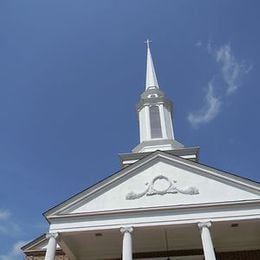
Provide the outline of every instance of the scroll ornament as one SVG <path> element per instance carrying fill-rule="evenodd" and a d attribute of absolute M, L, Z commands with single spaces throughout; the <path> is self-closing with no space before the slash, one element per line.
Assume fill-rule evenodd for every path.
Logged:
<path fill-rule="evenodd" d="M 174 194 L 178 193 L 190 195 L 194 195 L 199 194 L 199 190 L 195 187 L 180 188 L 176 186 L 177 181 L 173 180 L 172 182 L 168 177 L 161 175 L 159 175 L 153 179 L 151 183 L 148 182 L 144 184 L 146 187 L 144 191 L 139 193 L 135 192 L 130 192 L 126 195 L 126 199 L 129 200 L 133 200 L 138 199 L 144 196 L 162 195 L 169 194 Z M 164 187 L 162 188 L 157 187 L 157 186 L 164 181 Z"/>

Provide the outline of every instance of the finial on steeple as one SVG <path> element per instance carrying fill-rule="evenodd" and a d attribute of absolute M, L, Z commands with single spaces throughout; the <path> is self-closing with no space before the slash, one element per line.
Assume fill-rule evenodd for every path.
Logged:
<path fill-rule="evenodd" d="M 147 49 L 150 48 L 150 43 L 152 43 L 152 40 L 151 42 L 148 38 L 144 43 L 147 45 Z"/>
<path fill-rule="evenodd" d="M 146 89 L 151 88 L 159 88 L 159 86 L 156 75 L 152 58 L 150 48 L 150 44 L 151 42 L 148 38 L 145 42 L 145 43 L 147 46 L 147 55 L 146 72 Z"/>

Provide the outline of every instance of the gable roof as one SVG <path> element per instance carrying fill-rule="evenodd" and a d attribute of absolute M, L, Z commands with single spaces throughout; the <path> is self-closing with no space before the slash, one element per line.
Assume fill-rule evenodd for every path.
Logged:
<path fill-rule="evenodd" d="M 43 243 L 45 243 L 46 240 L 47 242 L 46 235 L 47 234 L 42 234 L 42 235 L 29 242 L 20 248 L 24 251 L 24 252 L 28 250 L 35 250 L 36 246 L 38 250 L 39 245 L 40 246 L 42 247 Z"/>
<path fill-rule="evenodd" d="M 260 195 L 260 184 L 245 178 L 223 171 L 202 164 L 178 157 L 166 152 L 156 151 L 144 157 L 135 163 L 129 166 L 124 168 L 110 176 L 102 180 L 96 184 L 82 191 L 47 211 L 44 214 L 47 220 L 50 216 L 55 215 L 69 207 L 75 205 L 81 201 L 106 188 L 113 183 L 121 180 L 130 174 L 134 171 L 163 160 L 173 163 L 179 167 L 184 167 L 193 171 L 200 172 L 200 174 L 203 174 L 208 177 L 223 181 L 229 183 L 256 194 Z"/>

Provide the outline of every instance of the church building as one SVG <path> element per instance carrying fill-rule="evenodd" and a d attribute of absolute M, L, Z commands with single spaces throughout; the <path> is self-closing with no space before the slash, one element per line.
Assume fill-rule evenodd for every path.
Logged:
<path fill-rule="evenodd" d="M 43 213 L 49 224 L 48 233 L 41 236 L 26 245 L 22 249 L 27 260 L 120 260 L 144 259 L 199 260 L 260 260 L 260 187 L 259 183 L 210 167 L 199 162 L 199 147 L 186 147 L 175 139 L 172 117 L 172 103 L 159 87 L 148 40 L 147 42 L 146 84 L 137 107 L 139 123 L 140 142 L 130 153 L 120 154 L 121 170 Z"/>

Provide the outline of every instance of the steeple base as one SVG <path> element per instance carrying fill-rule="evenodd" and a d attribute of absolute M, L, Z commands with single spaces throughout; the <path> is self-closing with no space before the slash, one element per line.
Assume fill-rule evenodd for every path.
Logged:
<path fill-rule="evenodd" d="M 197 162 L 199 161 L 199 147 L 191 147 L 187 148 L 183 148 L 171 150 L 164 151 L 167 153 L 169 153 L 175 156 L 185 159 Z M 152 153 L 153 152 L 139 152 L 137 153 L 125 153 L 119 154 L 119 156 L 121 164 L 122 167 L 126 167 L 134 163 L 148 155 Z"/>
<path fill-rule="evenodd" d="M 175 140 L 171 140 L 173 139 L 169 140 L 154 140 L 144 141 L 135 147 L 132 151 L 134 153 L 152 152 L 158 150 L 165 151 L 170 150 L 181 149 L 185 146 Z"/>

